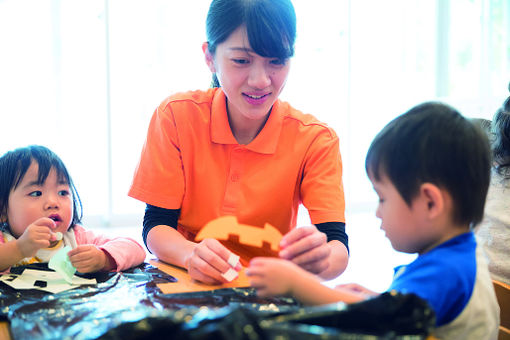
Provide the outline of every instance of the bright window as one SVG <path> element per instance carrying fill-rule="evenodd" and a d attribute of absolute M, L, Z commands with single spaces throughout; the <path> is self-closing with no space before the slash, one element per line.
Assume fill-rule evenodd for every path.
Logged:
<path fill-rule="evenodd" d="M 139 224 L 145 205 L 126 196 L 153 110 L 167 96 L 175 92 L 209 87 L 210 74 L 204 62 L 200 44 L 205 40 L 205 17 L 210 0 L 179 1 L 91 0 L 86 1 L 2 0 L 0 6 L 0 153 L 29 144 L 43 144 L 54 150 L 66 163 L 82 197 L 86 219 L 92 225 Z M 332 126 L 340 136 L 348 212 L 372 208 L 377 200 L 364 171 L 364 156 L 373 137 L 392 118 L 424 100 L 443 100 L 455 106 L 467 116 L 491 118 L 492 114 L 508 95 L 507 86 L 510 76 L 510 0 L 398 0 L 387 2 L 372 0 L 294 0 L 298 21 L 298 38 L 290 76 L 281 98 Z"/>

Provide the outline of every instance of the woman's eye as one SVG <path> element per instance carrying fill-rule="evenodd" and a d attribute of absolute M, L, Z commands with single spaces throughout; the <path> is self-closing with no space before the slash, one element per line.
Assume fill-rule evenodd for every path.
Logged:
<path fill-rule="evenodd" d="M 31 193 L 30 191 L 29 196 L 34 197 L 38 197 L 42 195 L 42 192 L 40 191 L 34 191 L 32 192 Z"/>
<path fill-rule="evenodd" d="M 384 199 L 383 198 L 379 198 L 379 203 L 384 203 Z"/>

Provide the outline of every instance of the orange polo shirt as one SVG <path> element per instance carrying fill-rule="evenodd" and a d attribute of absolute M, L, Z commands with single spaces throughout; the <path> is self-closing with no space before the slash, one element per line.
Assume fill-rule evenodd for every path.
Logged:
<path fill-rule="evenodd" d="M 342 180 L 342 167 L 338 138 L 334 131 L 311 116 L 294 109 L 287 103 L 279 101 L 275 102 L 267 122 L 256 138 L 247 145 L 239 145 L 230 129 L 226 108 L 226 97 L 220 87 L 204 91 L 197 91 L 177 94 L 166 99 L 154 112 L 139 163 L 129 192 L 129 196 L 158 207 L 181 210 L 177 228 L 188 240 L 194 240 L 195 234 L 208 222 L 223 215 L 235 215 L 239 223 L 263 227 L 265 223 L 270 223 L 284 234 L 296 226 L 298 207 L 301 202 L 308 210 L 312 223 L 334 222 L 345 222 L 344 212 L 345 208 Z M 257 249 L 239 244 L 237 239 L 232 237 L 223 244 L 246 260 L 258 255 L 267 255 L 266 249 Z"/>

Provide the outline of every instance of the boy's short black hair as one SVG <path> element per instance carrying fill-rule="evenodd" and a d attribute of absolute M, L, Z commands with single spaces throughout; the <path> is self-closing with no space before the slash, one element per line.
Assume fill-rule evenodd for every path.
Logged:
<path fill-rule="evenodd" d="M 380 180 L 383 175 L 387 176 L 407 204 L 411 205 L 412 199 L 418 194 L 421 184 L 428 182 L 448 191 L 453 199 L 453 221 L 460 224 L 467 224 L 473 227 L 482 220 L 486 196 L 490 180 L 491 154 L 487 136 L 480 128 L 464 117 L 452 107 L 438 102 L 427 102 L 414 107 L 389 123 L 374 139 L 367 153 L 365 165 L 367 173 L 376 180 Z"/>

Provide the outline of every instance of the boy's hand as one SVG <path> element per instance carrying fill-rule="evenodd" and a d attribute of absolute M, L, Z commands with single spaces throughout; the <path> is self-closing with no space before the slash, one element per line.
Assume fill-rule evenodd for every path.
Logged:
<path fill-rule="evenodd" d="M 221 274 L 226 273 L 231 268 L 239 271 L 242 267 L 239 262 L 234 268 L 227 261 L 232 253 L 217 240 L 215 239 L 205 239 L 195 245 L 190 255 L 185 262 L 187 271 L 191 278 L 198 281 L 209 284 L 220 284 L 228 282 Z"/>
<path fill-rule="evenodd" d="M 49 247 L 51 240 L 55 238 L 55 237 L 52 231 L 56 226 L 54 221 L 48 218 L 44 217 L 37 220 L 28 226 L 23 233 L 17 240 L 17 245 L 23 258 L 29 257 L 33 257 L 39 249 L 45 248 Z"/>
<path fill-rule="evenodd" d="M 329 256 L 331 253 L 331 249 L 327 242 L 327 236 L 321 232 L 314 226 L 307 226 L 294 229 L 285 234 L 280 243 L 281 250 L 279 254 L 280 258 L 288 260 L 298 265 L 302 268 L 314 274 L 318 274 L 326 270 L 329 266 Z"/>
<path fill-rule="evenodd" d="M 289 261 L 275 258 L 263 257 L 252 258 L 249 266 L 246 271 L 247 276 L 250 278 L 250 283 L 253 288 L 257 289 L 257 295 L 264 297 L 279 295 L 286 295 L 293 294 L 295 285 L 299 285 L 299 281 L 302 276 L 303 270 L 293 263 Z"/>
<path fill-rule="evenodd" d="M 365 298 L 372 297 L 379 295 L 380 293 L 375 292 L 355 283 L 350 283 L 346 284 L 342 284 L 335 286 L 334 290 L 343 291 L 341 290 L 348 291 L 354 293 L 358 293 L 365 297 Z"/>
<path fill-rule="evenodd" d="M 78 272 L 85 273 L 91 273 L 101 271 L 106 271 L 110 269 L 109 261 L 108 257 L 105 252 L 100 249 L 94 245 L 80 245 L 68 252 L 69 259 Z"/>

